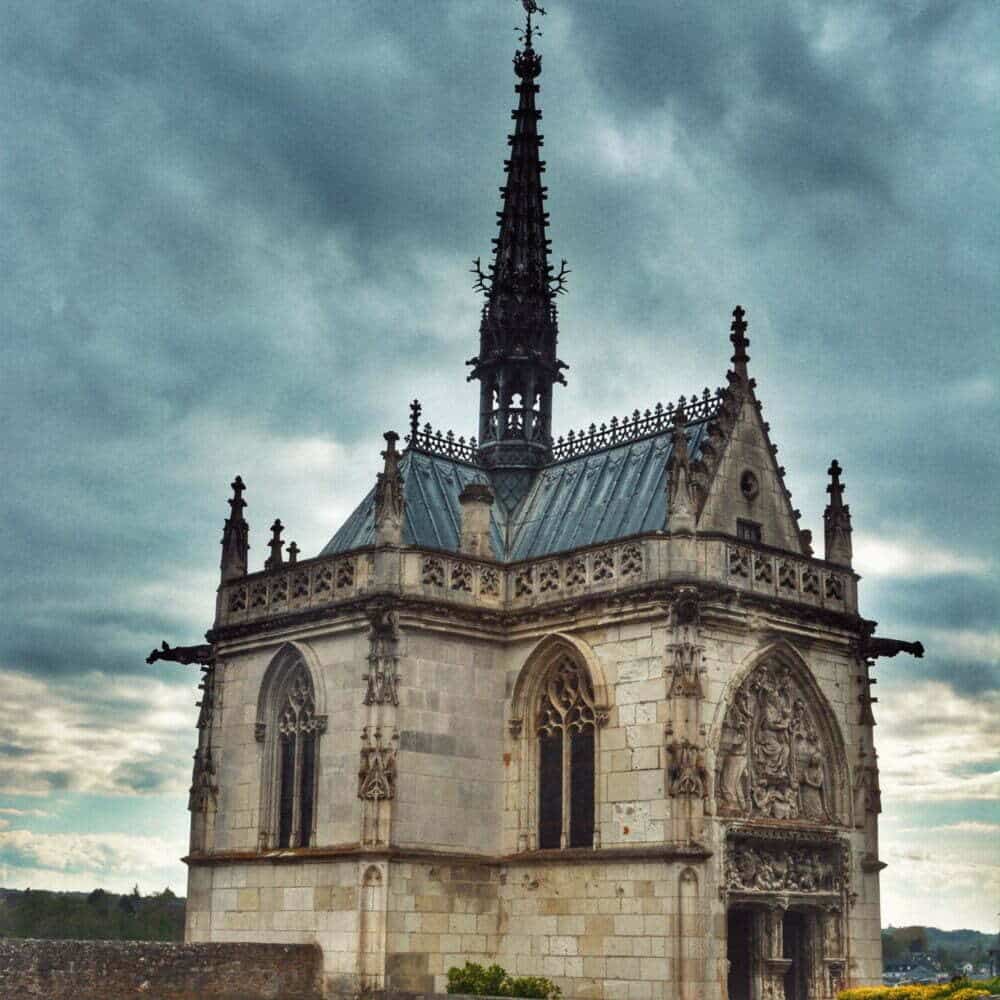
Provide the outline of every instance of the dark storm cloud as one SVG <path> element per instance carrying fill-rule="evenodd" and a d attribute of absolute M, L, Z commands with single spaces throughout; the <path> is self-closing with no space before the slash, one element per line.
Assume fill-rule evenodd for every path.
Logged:
<path fill-rule="evenodd" d="M 476 408 L 462 361 L 475 351 L 478 303 L 469 286 L 469 259 L 490 249 L 513 96 L 514 2 L 166 4 L 52 0 L 14 5 L 0 37 L 1 222 L 3 373 L 5 557 L 0 675 L 29 707 L 49 696 L 75 727 L 63 753 L 21 719 L 5 728 L 4 789 L 100 788 L 110 794 L 186 788 L 194 715 L 192 674 L 142 662 L 159 639 L 195 643 L 210 623 L 227 482 L 238 471 L 248 480 L 254 565 L 262 562 L 264 526 L 279 513 L 306 552 L 318 551 L 374 478 L 381 430 L 403 425 L 413 395 L 430 398 L 426 417 L 470 433 Z M 554 418 L 560 431 L 724 381 L 729 311 L 738 300 L 750 310 L 751 364 L 804 522 L 820 540 L 826 466 L 835 453 L 845 467 L 859 553 L 871 552 L 862 587 L 863 613 L 926 643 L 924 661 L 881 663 L 883 716 L 898 707 L 907 682 L 949 688 L 964 711 L 996 683 L 997 444 L 996 274 L 1000 269 L 997 227 L 995 12 L 993 3 L 705 5 L 552 0 L 540 47 L 553 250 L 573 267 L 570 294 L 560 301 L 561 353 L 572 367 Z M 153 685 L 173 714 L 150 721 L 136 692 Z M 161 742 L 163 767 L 142 752 L 150 726 Z"/>

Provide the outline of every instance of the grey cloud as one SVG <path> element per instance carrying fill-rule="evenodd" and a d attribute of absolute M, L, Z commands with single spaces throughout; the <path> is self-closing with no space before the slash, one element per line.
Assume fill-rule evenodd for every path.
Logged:
<path fill-rule="evenodd" d="M 0 210 L 7 282 L 0 320 L 8 340 L 0 412 L 6 428 L 2 664 L 40 678 L 151 677 L 194 702 L 191 676 L 146 668 L 141 658 L 161 639 L 196 643 L 209 623 L 227 481 L 240 471 L 250 484 L 253 559 L 262 559 L 265 525 L 279 513 L 306 552 L 317 551 L 338 526 L 324 521 L 328 507 L 349 510 L 374 475 L 381 429 L 401 428 L 413 394 L 443 401 L 425 416 L 468 435 L 475 420 L 475 387 L 465 385 L 463 360 L 475 351 L 478 303 L 469 286 L 468 259 L 490 250 L 514 83 L 510 62 L 518 5 L 402 4 L 205 5 L 186 0 L 166 5 L 89 2 L 18 5 L 0 42 L 6 168 Z M 728 357 L 728 312 L 738 300 L 750 309 L 752 367 L 804 521 L 820 539 L 825 468 L 835 453 L 845 466 L 856 529 L 895 537 L 914 531 L 956 552 L 997 551 L 998 452 L 987 432 L 997 421 L 996 346 L 989 330 L 1000 254 L 992 221 L 999 194 L 992 145 L 996 91 L 987 73 L 998 41 L 991 3 L 909 5 L 784 3 L 768 8 L 587 2 L 553 3 L 540 45 L 553 248 L 574 269 L 570 294 L 560 302 L 562 356 L 573 365 L 555 415 L 562 431 L 721 382 Z M 971 573 L 962 577 L 862 581 L 863 612 L 888 623 L 947 630 L 987 628 L 996 586 Z M 993 667 L 929 648 L 908 676 L 973 696 L 996 683 Z M 178 734 L 173 778 L 138 760 L 115 765 L 117 790 L 184 787 L 194 732 Z M 349 448 L 337 469 L 287 468 L 283 455 L 307 437 Z M 80 698 L 122 719 L 122 739 L 142 728 L 137 706 L 98 688 Z M 46 787 L 74 786 L 70 767 L 33 761 Z M 896 660 L 879 668 L 890 689 L 901 675 Z M 28 780 L 11 762 L 5 786 Z M 80 747 L 95 737 L 84 719 Z"/>

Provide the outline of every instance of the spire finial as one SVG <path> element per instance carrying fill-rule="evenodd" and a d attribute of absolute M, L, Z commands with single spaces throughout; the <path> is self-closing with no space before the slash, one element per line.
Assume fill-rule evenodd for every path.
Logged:
<path fill-rule="evenodd" d="M 225 520 L 223 537 L 221 543 L 223 549 L 220 566 L 222 582 L 225 582 L 245 576 L 247 572 L 249 544 L 248 539 L 249 527 L 242 513 L 247 505 L 242 495 L 246 487 L 241 477 L 237 475 L 231 485 L 233 497 L 228 500 L 231 515 Z"/>
<path fill-rule="evenodd" d="M 415 399 L 410 403 L 410 426 L 409 445 L 415 448 L 417 441 L 417 437 L 419 430 L 419 425 L 422 408 L 419 400 Z"/>
<path fill-rule="evenodd" d="M 271 554 L 265 562 L 265 570 L 269 570 L 277 568 L 284 563 L 282 552 L 285 543 L 281 540 L 281 534 L 285 527 L 277 517 L 271 527 L 272 537 L 268 544 Z"/>
<path fill-rule="evenodd" d="M 825 557 L 827 561 L 850 567 L 852 562 L 852 525 L 849 505 L 843 503 L 844 486 L 840 480 L 842 469 L 835 458 L 827 471 L 831 480 L 826 489 L 831 499 L 824 512 Z"/>
<path fill-rule="evenodd" d="M 400 455 L 396 450 L 396 445 L 399 435 L 393 431 L 388 431 L 383 435 L 387 446 L 381 454 L 384 461 L 383 471 L 377 475 L 374 514 L 375 538 L 377 545 L 401 545 L 405 501 L 404 492 L 404 482 L 399 467 Z"/>
<path fill-rule="evenodd" d="M 745 378 L 748 374 L 748 366 L 749 356 L 746 352 L 750 342 L 746 335 L 748 326 L 745 320 L 746 313 L 742 306 L 737 305 L 733 311 L 733 321 L 731 325 L 731 334 L 730 339 L 734 348 L 734 353 L 731 359 L 735 372 Z"/>
<path fill-rule="evenodd" d="M 826 487 L 826 491 L 830 494 L 830 506 L 839 509 L 843 507 L 842 499 L 845 486 L 840 481 L 840 477 L 843 471 L 837 460 L 834 458 L 827 472 L 831 479 L 830 484 Z"/>
<path fill-rule="evenodd" d="M 533 27 L 532 18 L 533 14 L 546 15 L 545 9 L 539 6 L 535 0 L 521 0 L 523 6 L 526 12 L 526 26 L 522 36 L 522 40 L 527 50 L 532 48 Z"/>

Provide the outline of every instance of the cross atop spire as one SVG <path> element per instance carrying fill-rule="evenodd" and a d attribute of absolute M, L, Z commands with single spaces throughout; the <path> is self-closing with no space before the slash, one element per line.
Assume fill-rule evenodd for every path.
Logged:
<path fill-rule="evenodd" d="M 277 568 L 283 564 L 283 557 L 282 550 L 285 544 L 280 537 L 285 527 L 280 520 L 280 518 L 276 518 L 271 527 L 272 537 L 268 544 L 271 553 L 265 562 L 265 569 L 268 570 Z"/>
<path fill-rule="evenodd" d="M 835 509 L 841 509 L 843 506 L 843 498 L 844 486 L 840 481 L 840 477 L 843 470 L 840 466 L 838 461 L 834 459 L 826 473 L 832 478 L 830 483 L 826 488 L 826 492 L 830 493 L 830 506 Z"/>
<path fill-rule="evenodd" d="M 565 382 L 561 371 L 566 367 L 556 356 L 557 326 L 555 295 L 564 290 L 566 274 L 565 261 L 557 276 L 548 261 L 546 190 L 540 178 L 546 166 L 539 153 L 544 139 L 537 131 L 541 113 L 535 105 L 542 59 L 533 46 L 534 34 L 533 15 L 545 13 L 534 0 L 521 0 L 527 14 L 521 48 L 514 57 L 519 105 L 512 113 L 516 128 L 507 140 L 512 150 L 504 168 L 507 176 L 499 220 L 499 234 L 494 242 L 494 258 L 486 273 L 475 261 L 476 288 L 487 295 L 480 325 L 480 353 L 468 362 L 473 367 L 469 379 L 480 379 L 480 459 L 489 467 L 533 468 L 542 465 L 551 456 L 551 413 L 552 385 Z"/>
<path fill-rule="evenodd" d="M 731 334 L 730 339 L 733 345 L 734 353 L 731 359 L 736 373 L 745 379 L 748 375 L 748 366 L 749 356 L 747 351 L 750 341 L 746 335 L 748 328 L 745 318 L 746 314 L 742 306 L 737 305 L 733 311 L 733 321 L 731 325 Z"/>
<path fill-rule="evenodd" d="M 849 567 L 852 562 L 852 531 L 850 507 L 843 503 L 844 486 L 839 479 L 843 470 L 835 458 L 827 471 L 832 481 L 825 487 L 831 499 L 824 512 L 825 560 Z"/>
<path fill-rule="evenodd" d="M 239 578 L 246 575 L 247 571 L 249 543 L 248 544 L 249 528 L 242 511 L 248 506 L 242 495 L 246 488 L 241 476 L 237 475 L 231 485 L 234 496 L 227 501 L 230 507 L 230 516 L 225 520 L 223 537 L 221 542 L 222 550 L 220 569 L 223 582 Z"/>

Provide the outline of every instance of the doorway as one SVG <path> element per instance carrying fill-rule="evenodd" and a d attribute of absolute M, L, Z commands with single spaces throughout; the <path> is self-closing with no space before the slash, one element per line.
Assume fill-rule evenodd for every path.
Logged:
<path fill-rule="evenodd" d="M 782 918 L 783 957 L 792 961 L 784 977 L 784 986 L 785 1000 L 808 1000 L 809 966 L 809 958 L 807 946 L 808 936 L 805 913 L 790 910 L 785 912 Z"/>
<path fill-rule="evenodd" d="M 727 915 L 727 948 L 728 970 L 727 988 L 728 1000 L 752 1000 L 753 942 L 753 916 L 750 910 L 730 909 Z"/>

